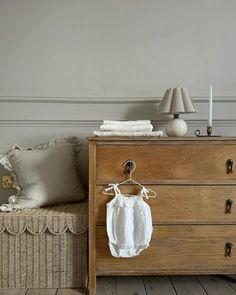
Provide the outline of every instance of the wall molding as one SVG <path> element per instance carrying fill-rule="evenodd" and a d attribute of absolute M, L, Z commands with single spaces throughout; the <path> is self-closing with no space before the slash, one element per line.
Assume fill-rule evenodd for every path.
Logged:
<path fill-rule="evenodd" d="M 97 128 L 101 125 L 102 121 L 103 120 L 0 120 L 0 127 L 15 127 L 13 128 L 22 127 L 68 127 L 93 128 Z M 221 119 L 219 120 L 213 120 L 213 125 L 216 126 L 230 126 L 236 126 L 236 119 L 234 120 Z M 207 121 L 207 120 L 200 119 L 194 120 L 185 120 L 188 126 L 191 127 L 201 127 L 206 125 Z M 152 124 L 156 127 L 164 127 L 168 120 L 152 120 Z"/>
<path fill-rule="evenodd" d="M 161 101 L 162 97 L 110 97 L 106 98 L 102 97 L 89 97 L 85 98 L 75 97 L 41 97 L 33 96 L 35 97 L 23 96 L 0 96 L 0 103 L 44 103 L 79 104 L 108 104 L 106 103 L 115 104 L 119 104 L 142 103 L 157 103 Z M 228 102 L 236 102 L 236 96 L 215 96 L 213 101 L 217 103 Z M 192 96 L 193 102 L 204 103 L 208 102 L 208 97 L 198 96 Z"/>
<path fill-rule="evenodd" d="M 86 128 L 91 127 L 95 127 L 99 126 L 102 122 L 102 120 L 42 120 L 12 120 L 8 119 L 10 120 L 0 120 L 0 127 L 15 127 L 13 128 L 20 127 L 82 127 Z"/>

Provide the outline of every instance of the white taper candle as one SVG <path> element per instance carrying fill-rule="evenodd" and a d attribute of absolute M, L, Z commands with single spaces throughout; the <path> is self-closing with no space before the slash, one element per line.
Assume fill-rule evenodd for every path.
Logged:
<path fill-rule="evenodd" d="M 208 123 L 208 127 L 212 127 L 212 86 L 210 86 L 210 90 L 209 103 L 209 110 Z"/>

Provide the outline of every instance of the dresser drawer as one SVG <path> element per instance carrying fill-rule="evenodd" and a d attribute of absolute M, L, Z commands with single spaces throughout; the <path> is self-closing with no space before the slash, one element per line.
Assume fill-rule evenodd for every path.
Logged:
<path fill-rule="evenodd" d="M 143 274 L 190 273 L 194 274 L 201 273 L 235 273 L 236 269 L 236 227 L 232 225 L 227 225 L 215 226 L 155 226 L 150 246 L 149 248 L 141 252 L 138 256 L 130 258 L 114 258 L 110 253 L 107 242 L 105 227 L 101 226 L 96 226 L 97 257 L 96 264 L 97 274 L 102 275 L 142 273 Z M 231 257 L 225 255 L 225 244 L 231 241 L 234 245 L 232 249 Z"/>
<path fill-rule="evenodd" d="M 231 182 L 236 181 L 236 172 L 228 173 L 226 165 L 226 160 L 231 159 L 236 160 L 236 145 L 232 145 L 224 143 L 218 144 L 208 144 L 201 142 L 197 144 L 166 144 L 132 145 L 101 145 L 97 146 L 96 159 L 96 179 L 97 183 L 104 183 L 115 182 L 124 180 L 126 176 L 126 172 L 122 165 L 127 159 L 131 159 L 135 161 L 137 166 L 133 176 L 138 181 L 150 183 L 157 183 L 161 181 L 167 182 L 174 181 L 195 181 L 193 182 L 222 181 Z"/>
<path fill-rule="evenodd" d="M 157 198 L 145 200 L 150 205 L 153 219 L 153 224 L 217 224 L 236 223 L 236 186 L 163 186 L 156 186 L 150 185 L 149 187 L 157 192 Z M 106 204 L 115 196 L 107 196 L 102 193 L 104 186 L 96 186 L 96 225 L 105 225 L 106 221 Z M 120 186 L 123 193 L 137 194 L 139 189 L 137 186 Z"/>

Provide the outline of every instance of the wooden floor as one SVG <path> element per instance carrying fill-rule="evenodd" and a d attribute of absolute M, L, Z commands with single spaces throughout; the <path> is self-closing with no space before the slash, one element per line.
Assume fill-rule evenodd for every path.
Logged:
<path fill-rule="evenodd" d="M 97 289 L 96 295 L 236 295 L 236 285 L 235 276 L 230 276 L 226 277 L 222 276 L 158 276 L 152 277 L 104 277 L 98 278 Z M 77 295 L 86 294 L 86 290 L 76 289 L 0 289 L 0 295 Z"/>

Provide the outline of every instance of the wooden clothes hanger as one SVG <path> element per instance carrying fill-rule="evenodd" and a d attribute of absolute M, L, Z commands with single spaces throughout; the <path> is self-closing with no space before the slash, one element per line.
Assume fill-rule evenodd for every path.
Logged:
<path fill-rule="evenodd" d="M 122 166 L 127 166 L 128 171 L 128 175 L 129 175 L 127 179 L 114 185 L 119 186 L 124 184 L 131 183 L 140 186 L 142 190 L 141 189 L 141 193 L 148 199 L 149 198 L 155 198 L 156 196 L 156 192 L 153 190 L 149 188 L 147 188 L 143 185 L 137 181 L 132 178 L 132 174 L 136 168 L 136 163 L 132 160 L 126 160 L 123 164 Z M 112 187 L 112 184 L 109 184 L 109 187 L 105 188 L 103 191 L 104 194 L 110 195 L 114 195 L 114 193 L 111 193 L 108 191 L 113 190 L 114 190 L 114 187 Z M 149 193 L 153 193 L 151 195 L 147 194 Z"/>

